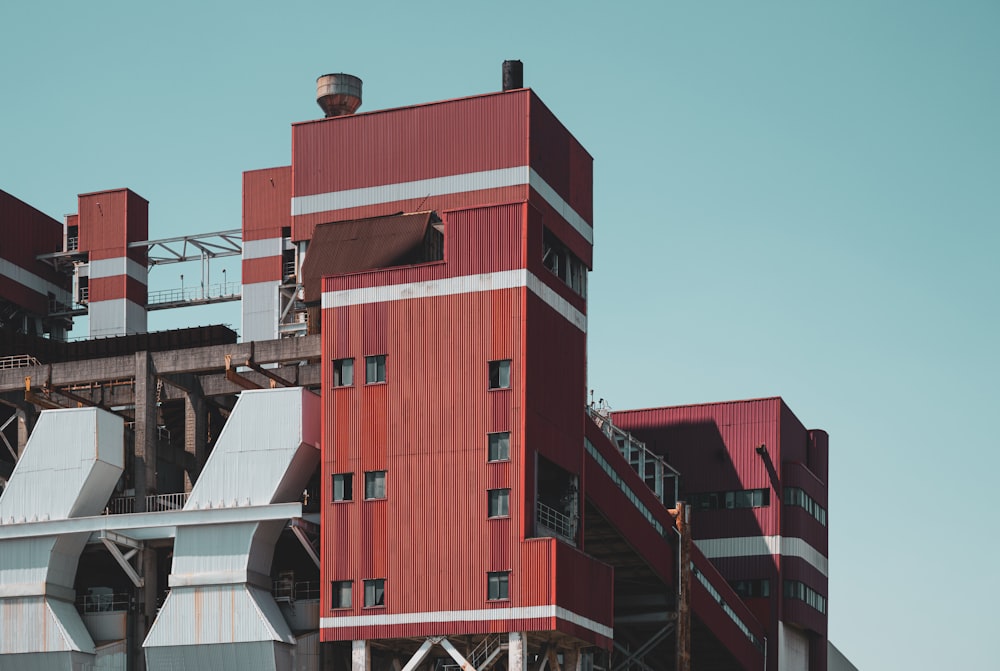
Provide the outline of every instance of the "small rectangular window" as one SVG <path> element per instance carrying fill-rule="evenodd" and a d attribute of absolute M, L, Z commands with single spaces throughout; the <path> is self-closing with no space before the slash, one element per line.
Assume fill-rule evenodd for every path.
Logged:
<path fill-rule="evenodd" d="M 365 499 L 386 499 L 386 471 L 370 471 L 365 473 Z"/>
<path fill-rule="evenodd" d="M 353 498 L 353 473 L 332 474 L 332 499 L 334 502 L 341 501 L 351 501 Z"/>
<path fill-rule="evenodd" d="M 376 607 L 385 605 L 385 594 L 384 596 L 385 583 L 385 579 L 372 579 L 364 581 L 364 607 Z"/>
<path fill-rule="evenodd" d="M 346 358 L 344 359 L 338 359 L 333 361 L 333 387 L 339 387 L 353 386 L 353 366 L 354 362 L 353 358 Z"/>
<path fill-rule="evenodd" d="M 509 571 L 503 571 L 499 572 L 488 572 L 488 600 L 504 600 L 509 598 Z"/>
<path fill-rule="evenodd" d="M 510 459 L 509 451 L 510 432 L 489 433 L 488 456 L 488 461 L 505 461 Z"/>
<path fill-rule="evenodd" d="M 331 609 L 350 608 L 352 604 L 352 581 L 333 581 L 331 584 Z"/>
<path fill-rule="evenodd" d="M 386 381 L 386 355 L 376 355 L 374 356 L 366 356 L 366 384 L 381 383 Z"/>
<path fill-rule="evenodd" d="M 511 360 L 489 361 L 489 389 L 504 389 L 510 387 L 510 370 Z"/>
<path fill-rule="evenodd" d="M 488 490 L 488 515 L 490 518 L 501 517 L 509 517 L 509 502 L 510 488 L 496 489 Z"/>

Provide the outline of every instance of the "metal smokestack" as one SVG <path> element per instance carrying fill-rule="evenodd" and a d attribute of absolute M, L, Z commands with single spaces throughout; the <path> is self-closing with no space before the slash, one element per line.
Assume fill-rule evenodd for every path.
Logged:
<path fill-rule="evenodd" d="M 317 103 L 323 110 L 327 118 L 336 116 L 353 114 L 361 104 L 362 80 L 355 76 L 343 73 L 334 73 L 320 76 L 317 80 Z"/>
<path fill-rule="evenodd" d="M 502 68 L 502 90 L 506 91 L 523 88 L 523 63 L 519 60 L 504 60 Z"/>

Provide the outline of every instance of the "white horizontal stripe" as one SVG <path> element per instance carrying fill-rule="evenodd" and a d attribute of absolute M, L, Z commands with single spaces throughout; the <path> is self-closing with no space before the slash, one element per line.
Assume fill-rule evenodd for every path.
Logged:
<path fill-rule="evenodd" d="M 246 241 L 243 242 L 242 251 L 242 256 L 243 260 L 247 260 L 259 258 L 266 258 L 278 256 L 282 256 L 283 250 L 283 238 L 279 237 L 265 239 Z"/>
<path fill-rule="evenodd" d="M 828 575 L 828 559 L 803 539 L 773 535 L 699 540 L 695 542 L 701 552 L 709 559 L 739 557 L 780 555 L 799 558 L 804 560 L 826 576 Z"/>
<path fill-rule="evenodd" d="M 94 279 L 114 277 L 126 275 L 145 285 L 148 281 L 148 272 L 145 266 L 127 257 L 118 257 L 93 261 L 89 262 L 89 278 Z"/>
<path fill-rule="evenodd" d="M 375 205 L 405 200 L 503 187 L 529 185 L 558 212 L 592 245 L 593 239 L 592 226 L 581 216 L 549 185 L 529 166 L 521 166 L 384 185 L 293 197 L 291 207 L 293 216 L 319 213 L 362 206 Z"/>
<path fill-rule="evenodd" d="M 70 303 L 70 292 L 36 275 L 6 259 L 0 258 L 0 276 L 6 277 L 24 286 L 37 293 L 44 295 L 51 293 L 60 303 Z"/>
<path fill-rule="evenodd" d="M 589 243 L 593 245 L 593 230 L 591 225 L 581 216 L 550 186 L 531 168 L 529 178 L 529 184 L 551 206 Z"/>
<path fill-rule="evenodd" d="M 611 639 L 613 635 L 613 629 L 568 610 L 554 605 L 528 607 L 451 611 L 335 617 L 322 617 L 320 626 L 324 629 L 370 626 L 403 625 L 408 624 L 473 622 L 522 619 L 550 618 L 555 617 L 577 625 Z"/>
<path fill-rule="evenodd" d="M 354 305 L 433 297 L 526 287 L 580 330 L 586 333 L 587 323 L 586 316 L 535 276 L 524 269 L 498 272 L 368 288 L 325 292 L 322 297 L 322 308 L 327 309 Z"/>

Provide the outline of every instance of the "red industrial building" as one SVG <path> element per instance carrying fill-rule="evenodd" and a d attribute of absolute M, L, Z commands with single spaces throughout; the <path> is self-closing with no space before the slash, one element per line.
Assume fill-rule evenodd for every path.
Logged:
<path fill-rule="evenodd" d="M 668 669 L 827 669 L 827 434 L 805 429 L 780 398 L 612 413 L 587 401 L 587 275 L 593 266 L 593 159 L 532 90 L 522 87 L 518 62 L 505 63 L 503 91 L 416 106 L 359 113 L 361 81 L 348 75 L 326 75 L 317 83 L 325 118 L 292 125 L 292 165 L 243 173 L 242 281 L 243 344 L 185 343 L 227 353 L 220 364 L 181 364 L 161 343 L 136 340 L 155 299 L 146 291 L 146 267 L 166 262 L 148 237 L 147 201 L 125 189 L 81 196 L 79 212 L 62 225 L 0 191 L 0 227 L 30 224 L 39 234 L 0 259 L 6 355 L 35 357 L 30 371 L 42 376 L 45 362 L 31 336 L 64 336 L 72 316 L 87 312 L 92 336 L 114 335 L 106 353 L 149 362 L 149 372 L 135 374 L 131 400 L 114 403 L 102 392 L 96 406 L 186 437 L 172 463 L 157 466 L 173 448 L 140 449 L 122 462 L 135 500 L 178 490 L 187 516 L 174 523 L 174 537 L 151 529 L 148 517 L 130 525 L 147 579 L 132 580 L 139 609 L 122 640 L 151 670 L 250 650 L 250 639 L 213 631 L 210 637 L 176 614 L 224 587 L 259 613 L 252 654 L 240 656 L 240 668 L 353 668 L 355 670 L 666 671 Z M 292 408 L 291 447 L 280 457 L 289 475 L 244 506 L 238 488 L 212 467 L 213 425 L 250 426 L 267 410 L 267 387 L 305 387 L 319 396 L 275 396 L 274 408 Z M 257 531 L 245 565 L 199 568 L 190 544 L 217 509 L 243 509 L 243 524 L 258 524 L 276 539 L 259 545 Z M 24 399 L 3 385 L 0 392 L 21 419 L 41 402 L 65 408 L 97 394 L 58 380 L 78 379 L 48 366 L 49 383 L 37 390 L 30 381 Z M 320 585 L 292 608 L 260 587 L 298 571 Z M 303 483 L 307 496 L 282 533 L 273 524 L 293 503 L 287 494 Z M 233 464 L 262 457 L 232 438 L 218 437 Z M 221 232 L 214 242 L 200 241 L 202 255 L 225 255 L 234 232 Z M 236 492 L 220 505 L 205 493 L 209 480 Z M 238 390 L 260 387 L 239 413 L 232 403 Z M 0 530 L 0 541 L 19 538 L 17 521 Z M 168 304 L 212 302 L 210 291 L 191 301 L 184 295 Z M 320 448 L 314 466 L 302 444 Z M 236 556 L 221 546 L 204 554 Z M 161 389 L 174 387 L 180 407 Z"/>

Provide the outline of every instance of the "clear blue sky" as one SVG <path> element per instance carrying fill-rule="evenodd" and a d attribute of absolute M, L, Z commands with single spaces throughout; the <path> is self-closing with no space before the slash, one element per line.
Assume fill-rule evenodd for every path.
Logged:
<path fill-rule="evenodd" d="M 150 200 L 152 238 L 240 227 L 241 170 L 290 164 L 290 122 L 321 116 L 313 98 L 315 76 L 343 70 L 364 78 L 367 111 L 497 90 L 503 58 L 523 59 L 526 80 L 595 157 L 596 268 L 590 279 L 590 384 L 617 409 L 782 395 L 805 424 L 831 433 L 830 638 L 862 669 L 994 668 L 998 597 L 996 490 L 1000 464 L 997 332 L 1000 277 L 1000 3 L 992 1 L 688 2 L 577 2 L 238 2 L 104 2 L 6 3 L 0 13 L 0 187 L 55 217 L 76 210 L 76 193 L 127 186 Z M 223 321 L 239 325 L 238 311 L 231 307 L 154 315 L 154 328 Z M 152 288 L 179 286 L 176 266 L 153 269 Z"/>

